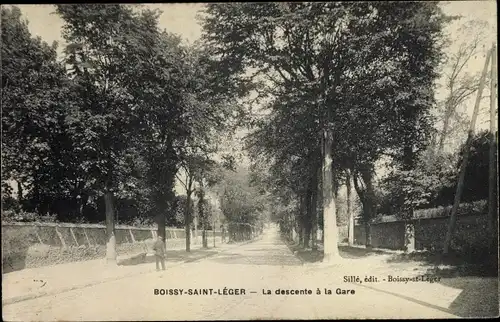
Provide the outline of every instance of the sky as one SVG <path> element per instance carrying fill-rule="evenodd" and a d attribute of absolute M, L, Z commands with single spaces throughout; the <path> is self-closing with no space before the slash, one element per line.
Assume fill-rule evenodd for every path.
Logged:
<path fill-rule="evenodd" d="M 488 22 L 491 27 L 491 31 L 484 35 L 487 40 L 485 44 L 489 48 L 492 41 L 496 41 L 496 2 L 488 0 L 478 1 L 451 1 L 441 2 L 443 10 L 446 14 L 463 16 L 463 19 L 449 25 L 445 30 L 455 42 L 451 44 L 451 49 L 455 49 L 460 42 L 466 40 L 466 35 L 462 35 L 459 30 L 459 26 L 468 20 L 479 19 Z M 187 42 L 193 42 L 201 37 L 201 27 L 197 21 L 196 17 L 200 10 L 204 8 L 204 3 L 173 3 L 171 4 L 143 4 L 143 7 L 154 9 L 159 9 L 163 12 L 159 22 L 160 28 L 178 34 Z M 22 11 L 24 16 L 29 22 L 29 27 L 32 34 L 37 35 L 49 43 L 57 41 L 61 44 L 60 51 L 64 43 L 61 34 L 62 21 L 57 15 L 53 14 L 55 7 L 52 5 L 19 5 Z M 473 72 L 481 71 L 484 63 L 484 57 L 479 56 L 475 59 L 473 59 L 467 67 L 468 71 Z M 485 122 L 483 120 L 478 122 L 480 127 Z M 467 114 L 472 115 L 472 106 Z M 442 97 L 442 93 L 438 91 L 437 96 Z"/>
<path fill-rule="evenodd" d="M 496 40 L 496 11 L 496 1 L 484 0 L 482 1 L 450 1 L 441 3 L 444 13 L 451 15 L 460 15 L 464 18 L 448 26 L 446 32 L 457 42 L 452 43 L 450 49 L 453 50 L 462 41 L 467 40 L 465 35 L 460 33 L 459 27 L 464 21 L 479 19 L 488 22 L 491 28 L 485 35 L 485 48 L 489 48 L 492 42 Z M 160 28 L 178 34 L 187 41 L 191 43 L 200 38 L 201 34 L 201 28 L 196 18 L 199 10 L 203 9 L 204 3 L 173 3 L 171 4 L 146 4 L 142 6 L 154 9 L 159 9 L 163 11 L 159 22 Z M 60 50 L 64 44 L 61 34 L 62 20 L 53 13 L 55 9 L 53 5 L 18 5 L 23 13 L 24 18 L 28 20 L 31 33 L 39 36 L 49 44 L 57 40 L 60 44 Z M 484 57 L 479 56 L 467 65 L 467 72 L 474 73 L 482 70 L 484 63 Z M 488 113 L 482 113 L 478 119 L 477 128 L 481 129 L 489 127 L 489 117 Z M 463 112 L 471 117 L 475 98 L 474 96 Z M 489 106 L 489 100 L 485 100 L 481 109 L 486 110 Z M 442 97 L 443 93 L 438 90 L 437 97 Z"/>
<path fill-rule="evenodd" d="M 197 40 L 201 35 L 201 28 L 196 20 L 196 16 L 199 10 L 203 8 L 203 3 L 188 3 L 184 4 L 178 3 L 170 4 L 144 4 L 143 7 L 153 9 L 159 9 L 163 12 L 159 21 L 160 28 L 180 35 L 185 39 L 191 42 Z M 63 22 L 57 15 L 53 14 L 56 8 L 52 5 L 18 5 L 22 12 L 24 17 L 29 21 L 29 29 L 33 35 L 37 35 L 49 43 L 57 41 L 63 45 L 63 40 L 61 34 L 61 30 Z"/>

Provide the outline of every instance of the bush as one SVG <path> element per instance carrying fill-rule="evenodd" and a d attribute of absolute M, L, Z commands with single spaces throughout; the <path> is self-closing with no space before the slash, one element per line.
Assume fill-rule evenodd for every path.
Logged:
<path fill-rule="evenodd" d="M 129 225 L 134 227 L 151 228 L 155 228 L 156 226 L 156 224 L 152 218 L 146 218 L 136 217 L 124 222 L 124 224 Z"/>
<path fill-rule="evenodd" d="M 383 180 L 381 187 L 384 192 L 383 196 L 379 199 L 379 212 L 384 215 L 395 215 L 402 219 L 410 214 L 412 209 L 418 210 L 428 208 L 436 208 L 430 216 L 446 216 L 449 206 L 453 204 L 455 195 L 459 168 L 460 170 L 464 152 L 464 145 L 458 153 L 450 154 L 445 153 L 436 154 L 430 150 L 420 156 L 413 169 L 406 171 L 399 169 L 394 170 Z M 465 203 L 474 203 L 488 198 L 489 156 L 489 132 L 484 131 L 475 135 L 472 141 L 465 177 L 464 188 L 461 200 Z M 482 211 L 477 209 L 460 207 L 465 213 Z"/>
<path fill-rule="evenodd" d="M 454 185 L 456 172 L 453 155 L 422 155 L 412 170 L 408 170 L 394 169 L 382 182 L 381 187 L 384 193 L 379 199 L 379 211 L 385 215 L 395 215 L 401 218 L 407 218 L 413 209 L 419 209 L 432 207 L 439 196 L 442 190 Z"/>
<path fill-rule="evenodd" d="M 40 215 L 36 213 L 21 211 L 6 210 L 2 212 L 2 222 L 57 222 L 55 215 Z"/>
<path fill-rule="evenodd" d="M 487 213 L 487 209 L 488 205 L 486 200 L 476 201 L 476 202 L 460 204 L 457 213 L 458 216 L 467 215 L 482 215 Z M 448 206 L 444 207 L 439 207 L 435 208 L 421 209 L 414 211 L 414 217 L 419 219 L 428 218 L 445 217 L 450 215 L 451 213 L 452 206 Z"/>
<path fill-rule="evenodd" d="M 474 135 L 471 145 L 468 163 L 466 169 L 464 187 L 462 198 L 463 202 L 468 202 L 480 200 L 488 198 L 488 184 L 487 184 L 489 176 L 489 151 L 490 131 L 483 131 Z M 462 146 L 459 155 L 459 160 L 457 163 L 457 168 L 459 167 L 462 161 L 465 150 L 465 146 Z M 495 148 L 495 161 L 497 152 Z"/>

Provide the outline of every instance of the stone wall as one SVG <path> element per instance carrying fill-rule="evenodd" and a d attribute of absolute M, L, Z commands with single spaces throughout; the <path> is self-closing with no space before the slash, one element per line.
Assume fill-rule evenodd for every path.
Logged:
<path fill-rule="evenodd" d="M 487 217 L 485 213 L 482 215 L 462 215 L 457 217 L 457 224 L 452 241 L 451 248 L 464 253 L 489 247 L 488 235 L 486 234 L 487 224 Z M 416 219 L 411 220 L 407 224 L 412 225 L 414 230 L 413 242 L 415 246 L 415 250 L 425 250 L 434 251 L 442 249 L 448 226 L 449 220 L 449 216 L 445 217 Z M 371 229 L 371 241 L 373 247 L 400 250 L 405 250 L 407 246 L 411 241 L 412 236 L 405 236 L 405 221 L 391 221 L 393 222 L 372 223 L 370 227 Z M 357 225 L 354 232 L 355 240 L 355 244 L 365 245 L 365 225 Z"/>
<path fill-rule="evenodd" d="M 476 248 L 486 247 L 488 243 L 487 227 L 488 223 L 487 216 L 469 215 L 471 216 L 458 216 L 456 227 L 451 245 L 451 249 L 462 249 L 466 251 Z M 441 218 L 415 220 L 415 245 L 417 250 L 430 250 L 441 249 L 445 238 L 449 221 L 449 217 L 443 217 Z"/>
<path fill-rule="evenodd" d="M 398 222 L 391 222 L 380 224 L 375 224 L 371 226 L 371 245 L 376 248 L 384 248 L 396 250 L 404 248 L 405 244 L 405 223 L 400 221 Z"/>
<path fill-rule="evenodd" d="M 355 225 L 354 230 L 354 244 L 359 245 L 364 245 L 366 240 L 365 227 L 362 225 Z"/>
<path fill-rule="evenodd" d="M 106 230 L 104 225 L 84 224 L 23 223 L 2 223 L 2 265 L 4 273 L 17 270 L 84 260 L 104 258 L 106 249 Z M 150 252 L 157 234 L 157 228 L 143 228 L 124 226 L 117 226 L 115 232 L 118 256 L 136 254 L 140 252 Z M 167 249 L 182 249 L 185 244 L 185 229 L 166 228 L 166 241 Z M 191 238 L 192 245 L 200 244 L 202 231 L 198 231 L 198 238 Z M 216 243 L 220 243 L 220 232 L 216 230 Z M 213 232 L 209 230 L 209 245 L 212 244 Z"/>

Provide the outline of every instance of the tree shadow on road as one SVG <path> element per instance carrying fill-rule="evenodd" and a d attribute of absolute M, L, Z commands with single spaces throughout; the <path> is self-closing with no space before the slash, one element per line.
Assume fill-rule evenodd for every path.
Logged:
<path fill-rule="evenodd" d="M 498 304 L 498 260 L 492 260 L 492 257 L 488 254 L 471 253 L 467 254 L 451 253 L 446 256 L 442 256 L 440 252 L 419 251 L 409 253 L 399 253 L 393 254 L 385 259 L 388 271 L 398 272 L 398 275 L 404 275 L 408 276 L 424 274 L 436 279 L 436 283 L 443 286 L 461 290 L 460 294 L 454 299 L 447 309 L 453 314 L 460 317 L 493 317 L 499 315 Z"/>
<path fill-rule="evenodd" d="M 401 264 L 405 263 L 416 264 L 429 267 L 429 274 L 437 275 L 443 277 L 471 276 L 488 277 L 498 277 L 498 259 L 492 256 L 485 254 L 478 256 L 463 255 L 452 253 L 446 256 L 442 256 L 440 253 L 434 252 L 421 251 L 417 252 L 396 254 L 387 259 L 387 263 Z"/>
<path fill-rule="evenodd" d="M 370 248 L 354 247 L 349 246 L 345 245 L 339 245 L 338 247 L 340 255 L 344 258 L 351 258 L 353 259 L 365 257 L 377 255 L 388 255 L 393 253 L 391 252 L 385 251 L 383 250 Z"/>
<path fill-rule="evenodd" d="M 460 317 L 494 317 L 499 315 L 498 276 L 498 262 L 484 259 L 479 260 L 453 254 L 443 258 L 438 254 L 422 252 L 407 253 L 345 246 L 341 245 L 338 250 L 342 258 L 363 259 L 372 256 L 376 256 L 380 258 L 382 264 L 385 263 L 387 273 L 395 272 L 399 275 L 409 277 L 422 274 L 429 275 L 439 280 L 434 282 L 444 286 L 462 290 L 445 311 Z M 305 249 L 294 243 L 287 242 L 289 249 L 304 262 L 311 263 L 323 261 L 323 251 L 313 251 L 309 249 Z M 392 294 L 406 299 L 412 299 L 411 291 L 406 295 Z M 424 304 L 421 305 L 431 305 L 431 303 Z"/>
<path fill-rule="evenodd" d="M 499 312 L 498 291 L 498 279 L 490 277 L 454 277 L 452 278 L 441 278 L 439 283 L 446 286 L 463 290 L 460 294 L 451 304 L 449 308 L 452 312 L 454 314 L 461 317 L 491 317 L 498 316 Z"/>
<path fill-rule="evenodd" d="M 414 252 L 407 254 L 401 254 L 395 255 L 387 259 L 387 263 L 397 269 L 404 266 L 420 266 L 425 272 L 425 274 L 439 279 L 438 283 L 441 285 L 461 290 L 461 292 L 448 307 L 452 314 L 462 317 L 491 317 L 498 316 L 499 312 L 498 299 L 498 261 L 493 259 L 487 253 L 477 257 L 478 254 L 466 254 L 466 255 L 454 253 L 444 256 L 436 252 Z"/>
<path fill-rule="evenodd" d="M 357 247 L 352 247 L 345 245 L 339 245 L 338 247 L 340 256 L 343 258 L 350 259 L 366 258 L 367 257 L 377 255 L 387 255 L 392 253 L 388 252 L 378 249 L 365 248 Z M 306 263 L 311 263 L 322 262 L 324 255 L 321 247 L 317 250 L 313 250 L 310 248 L 304 248 L 300 245 L 298 243 L 286 242 L 287 245 L 292 252 L 302 261 Z"/>
<path fill-rule="evenodd" d="M 201 250 L 192 250 L 191 252 L 187 252 L 184 250 L 168 250 L 166 257 L 166 262 L 188 262 L 198 260 L 210 256 L 217 254 L 218 252 L 214 251 L 199 249 Z M 154 255 L 146 255 L 146 252 L 141 254 L 135 255 L 123 260 L 119 261 L 118 265 L 122 266 L 126 266 L 148 264 L 155 263 L 156 260 Z"/>

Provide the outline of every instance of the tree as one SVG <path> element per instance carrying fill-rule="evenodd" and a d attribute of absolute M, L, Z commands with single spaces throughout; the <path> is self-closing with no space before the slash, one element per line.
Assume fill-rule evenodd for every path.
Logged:
<path fill-rule="evenodd" d="M 183 174 L 178 173 L 177 178 L 186 190 L 187 204 L 190 205 L 191 195 L 196 190 L 194 186 L 196 182 L 203 184 L 204 177 L 216 164 L 214 157 L 222 152 L 218 143 L 222 135 L 231 136 L 240 117 L 238 110 L 239 106 L 236 101 L 236 96 L 233 92 L 223 89 L 232 87 L 227 81 L 219 75 L 218 67 L 211 62 L 211 48 L 201 43 L 196 43 L 186 49 L 186 67 L 185 71 L 187 82 L 185 92 L 185 113 L 183 117 L 186 130 L 186 135 L 179 153 L 181 167 Z M 192 209 L 188 206 L 185 210 L 186 251 L 190 251 L 190 229 L 192 222 Z M 229 160 L 227 154 L 222 153 L 222 159 Z M 197 226 L 195 222 L 195 234 L 197 235 Z"/>
<path fill-rule="evenodd" d="M 270 175 L 266 181 L 267 189 L 271 189 L 272 193 L 281 199 L 296 198 L 300 200 L 294 213 L 297 217 L 294 220 L 297 225 L 297 230 L 300 244 L 307 248 L 311 243 L 311 236 L 315 230 L 316 212 L 315 201 L 318 194 L 318 184 L 321 159 L 320 142 L 317 129 L 308 125 L 314 124 L 316 115 L 310 109 L 312 97 L 303 97 L 293 92 L 291 88 L 286 92 L 280 93 L 280 97 L 268 102 L 267 107 L 272 113 L 255 121 L 255 130 L 247 138 L 247 146 L 254 162 L 270 163 L 269 171 Z M 295 120 L 300 119 L 300 124 Z"/>
<path fill-rule="evenodd" d="M 106 208 L 107 242 L 107 258 L 109 262 L 116 262 L 116 242 L 114 234 L 115 213 L 114 208 L 115 193 L 130 169 L 126 166 L 127 152 L 136 130 L 134 120 L 135 107 L 140 103 L 127 91 L 130 84 L 134 80 L 128 72 L 129 68 L 142 65 L 141 55 L 149 49 L 143 46 L 154 27 L 151 23 L 151 14 L 147 12 L 140 14 L 134 12 L 132 7 L 121 5 L 104 5 L 100 4 L 84 5 L 72 4 L 70 5 L 56 5 L 56 12 L 64 20 L 63 35 L 68 44 L 65 51 L 69 75 L 75 84 L 74 89 L 78 96 L 78 101 L 71 112 L 73 120 L 70 126 L 73 140 L 77 141 L 77 148 L 82 150 L 85 157 L 81 164 L 81 170 L 89 176 L 90 182 L 96 190 L 103 194 Z"/>
<path fill-rule="evenodd" d="M 186 201 L 186 196 L 182 195 L 175 197 L 174 205 L 173 210 L 174 216 L 168 218 L 169 220 L 170 221 L 166 223 L 170 225 L 168 226 L 173 226 L 179 228 L 185 227 L 184 223 L 184 219 L 185 209 L 187 206 Z"/>
<path fill-rule="evenodd" d="M 182 154 L 190 129 L 188 122 L 189 86 L 189 65 L 178 63 L 186 58 L 186 49 L 180 44 L 181 40 L 178 36 L 165 32 L 160 32 L 157 28 L 159 12 L 151 12 L 145 11 L 141 18 L 148 34 L 138 44 L 141 51 L 137 51 L 137 62 L 142 60 L 142 64 L 130 68 L 128 77 L 134 80 L 130 85 L 130 92 L 136 100 L 140 101 L 136 109 L 135 127 L 137 132 L 133 143 L 138 147 L 146 165 L 145 179 L 150 189 L 150 198 L 152 202 L 155 220 L 158 226 L 158 235 L 165 237 L 166 220 L 172 219 L 175 199 L 174 189 L 176 176 L 182 161 Z"/>
<path fill-rule="evenodd" d="M 442 127 L 440 131 L 434 147 L 436 153 L 440 153 L 444 150 L 445 143 L 454 133 L 461 134 L 467 132 L 467 124 L 460 116 L 459 108 L 477 91 L 479 83 L 480 72 L 473 74 L 468 73 L 466 68 L 473 58 L 484 52 L 480 45 L 484 45 L 484 31 L 489 27 L 486 22 L 479 20 L 471 20 L 463 24 L 459 29 L 459 33 L 462 38 L 465 34 L 468 38 L 458 44 L 458 48 L 449 55 L 444 66 L 444 85 L 447 91 L 447 95 L 443 102 L 438 105 L 440 109 L 438 118 L 442 123 Z"/>
<path fill-rule="evenodd" d="M 447 256 L 452 238 L 453 232 L 455 227 L 457 216 L 457 212 L 462 195 L 467 164 L 470 151 L 471 141 L 472 141 L 475 129 L 475 125 L 479 110 L 480 102 L 482 98 L 482 94 L 488 69 L 489 62 L 494 51 L 493 48 L 488 53 L 485 62 L 484 68 L 481 76 L 471 121 L 466 142 L 465 143 L 464 153 L 462 158 L 456 191 L 453 204 L 450 215 L 450 219 L 446 236 L 443 248 L 443 254 Z"/>
<path fill-rule="evenodd" d="M 67 79 L 64 66 L 57 61 L 57 43 L 50 46 L 38 38 L 32 38 L 28 28 L 28 23 L 21 18 L 21 11 L 16 7 L 8 8 L 2 7 L 2 162 L 3 168 L 2 181 L 4 187 L 8 186 L 7 180 L 16 180 L 19 193 L 19 199 L 24 209 L 35 211 L 42 214 L 57 213 L 59 220 L 71 220 L 83 215 L 83 209 L 87 203 L 89 192 L 85 184 L 85 176 L 79 172 L 80 154 L 71 138 L 67 120 L 74 101 L 71 82 Z"/>
<path fill-rule="evenodd" d="M 468 163 L 466 168 L 464 182 L 464 188 L 462 200 L 465 202 L 471 202 L 481 200 L 487 200 L 489 195 L 488 192 L 488 187 L 484 182 L 488 182 L 489 172 L 489 147 L 490 139 L 492 136 L 489 131 L 482 131 L 476 134 L 475 134 L 471 141 L 470 151 L 470 155 L 468 159 Z M 458 166 L 463 160 L 463 158 L 466 148 L 464 143 L 460 149 Z M 494 158 L 496 158 L 496 154 L 495 152 Z M 494 193 L 496 196 L 496 188 Z"/>
<path fill-rule="evenodd" d="M 203 156 L 197 155 L 191 155 L 184 158 L 181 166 L 185 175 L 185 179 L 181 179 L 178 175 L 177 177 L 186 191 L 186 202 L 187 206 L 185 209 L 184 217 L 186 238 L 186 251 L 190 252 L 190 240 L 192 217 L 193 210 L 190 205 L 192 204 L 192 194 L 196 191 L 195 186 L 196 181 L 203 183 L 203 171 L 212 165 L 213 161 L 207 159 Z M 197 226 L 195 231 L 197 235 Z"/>
<path fill-rule="evenodd" d="M 247 83 L 249 76 L 243 76 L 251 70 L 269 83 L 257 87 L 268 95 L 269 123 L 264 122 L 264 128 L 273 123 L 277 130 L 268 132 L 268 141 L 280 143 L 273 145 L 266 142 L 263 149 L 278 155 L 279 162 L 297 157 L 289 148 L 309 146 L 318 150 L 323 146 L 323 205 L 325 229 L 325 262 L 337 255 L 335 220 L 335 208 L 332 185 L 332 167 L 342 171 L 349 163 L 356 166 L 356 177 L 365 179 L 368 190 L 364 204 L 367 219 L 374 215 L 371 189 L 374 163 L 384 152 L 411 165 L 415 152 L 424 145 L 429 128 L 429 110 L 432 103 L 432 86 L 440 56 L 441 27 L 445 19 L 435 2 L 399 5 L 376 3 L 293 3 L 209 5 L 204 23 L 204 39 L 214 47 L 220 66 L 227 66 L 228 75 Z M 409 52 L 407 48 L 419 48 Z"/>

